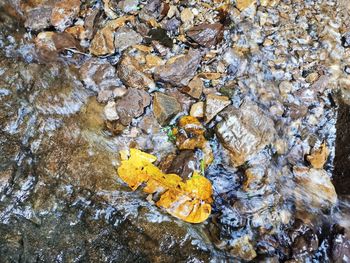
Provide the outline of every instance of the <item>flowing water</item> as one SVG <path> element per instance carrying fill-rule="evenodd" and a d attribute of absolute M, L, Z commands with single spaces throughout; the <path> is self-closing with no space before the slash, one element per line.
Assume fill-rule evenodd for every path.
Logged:
<path fill-rule="evenodd" d="M 215 161 L 204 173 L 213 184 L 214 198 L 212 215 L 207 222 L 197 225 L 188 224 L 172 217 L 147 201 L 145 195 L 140 191 L 133 192 L 119 180 L 115 170 L 119 163 L 118 151 L 130 147 L 135 144 L 150 148 L 159 157 L 175 149 L 164 131 L 137 137 L 131 131 L 115 137 L 106 130 L 101 115 L 104 107 L 96 102 L 95 94 L 86 88 L 80 80 L 78 72 L 79 61 L 84 59 L 84 54 L 67 53 L 61 61 L 43 61 L 38 59 L 30 35 L 22 26 L 23 22 L 13 12 L 13 8 L 0 2 L 0 88 L 0 262 L 230 262 L 243 261 L 236 258 L 253 259 L 257 262 L 282 262 L 293 258 L 297 262 L 349 262 L 349 236 L 345 236 L 350 226 L 350 205 L 348 197 L 350 180 L 347 173 L 350 135 L 348 131 L 349 107 L 341 103 L 335 92 L 324 93 L 324 112 L 315 125 L 302 124 L 305 134 L 298 130 L 297 142 L 287 142 L 298 147 L 288 147 L 288 152 L 281 156 L 268 147 L 256 156 L 250 163 L 251 168 L 265 163 L 264 181 L 252 191 L 242 190 L 244 171 L 242 167 L 234 168 L 228 164 L 223 147 L 210 129 L 208 137 L 214 151 Z M 287 164 L 293 162 L 295 156 L 310 149 L 302 136 L 310 136 L 310 129 L 315 137 L 310 139 L 319 143 L 319 138 L 325 139 L 330 150 L 330 155 L 325 168 L 330 173 L 334 172 L 334 181 L 338 194 L 337 204 L 332 207 L 320 205 L 318 187 L 314 191 L 295 181 Z M 232 100 L 239 103 L 245 95 L 255 101 L 260 97 L 254 91 L 241 89 L 241 94 L 232 95 Z M 284 134 L 295 132 L 294 124 L 280 122 L 278 132 Z M 252 258 L 252 244 L 259 254 Z"/>

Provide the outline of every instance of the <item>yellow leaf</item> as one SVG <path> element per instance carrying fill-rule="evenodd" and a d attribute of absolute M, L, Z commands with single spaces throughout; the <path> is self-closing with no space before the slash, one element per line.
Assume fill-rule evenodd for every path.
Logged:
<path fill-rule="evenodd" d="M 164 208 L 168 213 L 187 222 L 194 223 L 199 223 L 205 221 L 209 216 L 211 212 L 211 205 L 212 187 L 209 180 L 195 172 L 190 180 L 184 182 L 181 177 L 175 174 L 165 174 L 157 167 L 153 163 L 158 159 L 154 156 L 135 149 L 130 149 L 129 159 L 124 151 L 121 151 L 122 162 L 118 169 L 118 173 L 121 179 L 130 186 L 132 190 L 136 190 L 141 185 L 145 183 L 144 192 L 150 194 L 161 194 L 160 199 L 156 202 L 157 206 Z"/>

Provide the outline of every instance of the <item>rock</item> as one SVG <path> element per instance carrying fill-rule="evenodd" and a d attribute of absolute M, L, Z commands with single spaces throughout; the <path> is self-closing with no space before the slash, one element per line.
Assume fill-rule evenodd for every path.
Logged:
<path fill-rule="evenodd" d="M 126 55 L 121 59 L 121 60 L 118 66 L 118 75 L 119 77 L 126 86 L 129 87 L 141 89 L 153 89 L 155 88 L 155 84 L 151 77 L 146 74 L 142 71 L 141 67 L 138 63 L 133 57 Z"/>
<path fill-rule="evenodd" d="M 149 55 L 146 55 L 145 60 L 146 58 L 146 66 L 149 68 L 153 68 L 160 65 L 164 64 L 162 59 L 159 57 L 151 54 L 147 54 Z"/>
<path fill-rule="evenodd" d="M 246 71 L 248 63 L 247 59 L 232 48 L 230 48 L 224 53 L 223 57 L 224 61 L 228 67 L 226 72 L 230 75 L 238 77 L 243 76 Z"/>
<path fill-rule="evenodd" d="M 197 43 L 202 46 L 209 47 L 210 47 L 217 44 L 222 40 L 223 36 L 223 25 L 219 23 L 216 23 L 212 24 L 201 24 L 197 26 L 195 26 L 189 29 L 186 33 L 188 37 Z"/>
<path fill-rule="evenodd" d="M 171 32 L 176 32 L 178 31 L 181 24 L 181 22 L 175 17 L 172 18 L 166 21 L 165 26 L 164 24 L 164 29 Z"/>
<path fill-rule="evenodd" d="M 100 9 L 96 8 L 97 9 L 90 9 L 88 13 L 87 13 L 84 21 L 85 37 L 90 40 L 94 37 L 94 35 L 96 32 L 96 25 L 98 24 L 98 20 L 101 16 L 102 12 Z"/>
<path fill-rule="evenodd" d="M 193 117 L 199 118 L 203 118 L 204 116 L 204 102 L 198 102 L 193 104 L 190 111 L 190 115 Z"/>
<path fill-rule="evenodd" d="M 124 97 L 123 97 L 116 101 L 116 109 L 117 113 L 119 116 L 119 120 L 121 124 L 125 126 L 129 125 L 132 120 L 132 118 L 140 117 L 144 112 L 145 107 L 147 107 L 151 102 L 151 98 L 149 94 L 143 90 L 142 90 L 135 88 L 128 88 L 128 90 Z"/>
<path fill-rule="evenodd" d="M 192 24 L 194 19 L 194 15 L 190 8 L 184 8 L 181 13 L 180 17 L 182 22 L 186 24 Z"/>
<path fill-rule="evenodd" d="M 314 149 L 312 153 L 306 157 L 307 161 L 309 161 L 313 168 L 322 169 L 327 160 L 329 153 L 329 151 L 325 143 L 325 141 L 320 147 L 319 149 Z"/>
<path fill-rule="evenodd" d="M 137 0 L 123 0 L 118 3 L 118 7 L 125 13 L 134 12 L 138 10 L 139 1 Z"/>
<path fill-rule="evenodd" d="M 127 89 L 124 87 L 117 87 L 119 88 L 115 88 L 113 91 L 113 97 L 115 98 L 119 98 L 123 96 L 127 93 Z"/>
<path fill-rule="evenodd" d="M 146 43 L 152 43 L 152 41 L 156 41 L 163 46 L 168 48 L 172 48 L 173 46 L 173 41 L 168 35 L 166 30 L 161 28 L 155 28 L 149 30 L 147 36 L 148 34 L 148 39 L 145 40 L 147 40 Z"/>
<path fill-rule="evenodd" d="M 89 49 L 92 54 L 96 56 L 101 56 L 115 53 L 114 40 L 114 31 L 107 27 L 104 28 L 99 30 L 95 35 L 90 45 L 90 49 Z"/>
<path fill-rule="evenodd" d="M 113 91 L 111 90 L 102 90 L 98 92 L 97 101 L 100 103 L 106 103 L 111 100 L 113 99 L 114 95 L 113 96 Z"/>
<path fill-rule="evenodd" d="M 150 135 L 153 135 L 161 131 L 161 127 L 159 124 L 152 111 L 150 111 L 144 115 L 141 120 L 138 124 L 138 126 L 141 130 L 143 132 Z"/>
<path fill-rule="evenodd" d="M 134 16 L 125 16 L 123 17 L 119 17 L 121 18 L 111 20 L 106 23 L 103 28 L 99 29 L 91 42 L 90 47 L 90 51 L 93 55 L 100 56 L 111 54 L 115 53 L 114 39 L 115 35 L 115 30 L 120 27 L 124 26 L 126 22 L 132 22 L 136 19 L 135 18 Z"/>
<path fill-rule="evenodd" d="M 337 263 L 341 263 L 345 262 L 350 259 L 350 233 L 349 229 L 343 229 L 342 233 L 335 235 L 333 239 L 331 252 L 332 256 L 333 262 Z"/>
<path fill-rule="evenodd" d="M 349 48 L 350 46 L 350 32 L 346 32 L 342 37 L 341 42 L 342 42 L 342 46 L 346 48 Z"/>
<path fill-rule="evenodd" d="M 114 121 L 119 119 L 118 112 L 117 114 L 116 107 L 116 103 L 113 101 L 109 101 L 111 102 L 108 102 L 104 109 L 104 115 L 106 119 L 106 120 L 110 121 Z"/>
<path fill-rule="evenodd" d="M 331 181 L 329 176 L 326 171 L 322 169 L 318 169 L 303 167 L 294 167 L 293 171 L 295 178 L 297 184 L 294 190 L 295 195 L 297 202 L 297 208 L 301 210 L 307 208 L 307 209 L 320 208 L 329 208 L 337 203 L 337 195 L 334 187 Z"/>
<path fill-rule="evenodd" d="M 170 166 L 166 169 L 166 173 L 169 174 L 176 174 L 180 176 L 184 179 L 189 179 L 193 172 L 197 169 L 196 165 L 197 159 L 193 151 L 191 150 L 183 150 L 177 155 L 172 159 Z"/>
<path fill-rule="evenodd" d="M 247 8 L 256 3 L 256 0 L 237 0 L 236 3 L 236 7 L 241 11 L 242 11 Z"/>
<path fill-rule="evenodd" d="M 274 141 L 274 139 L 276 132 L 274 128 L 274 122 L 263 113 L 255 103 L 251 102 L 244 102 L 238 109 L 232 106 L 228 107 L 221 115 L 224 119 L 217 125 L 216 132 L 224 147 L 229 151 L 232 162 L 237 166 L 241 165 L 246 161 L 256 154 L 266 146 Z"/>
<path fill-rule="evenodd" d="M 79 71 L 80 75 L 80 79 L 85 83 L 86 88 L 97 93 L 102 90 L 115 88 L 121 86 L 120 80 L 116 76 L 116 70 L 107 60 L 94 58 L 91 58 L 85 62 L 82 66 Z"/>
<path fill-rule="evenodd" d="M 30 29 L 36 31 L 42 30 L 47 28 L 50 26 L 51 14 L 53 7 L 54 6 L 46 5 L 41 5 L 37 7 L 30 10 L 26 12 L 26 16 L 25 27 Z"/>
<path fill-rule="evenodd" d="M 196 77 L 195 76 L 188 84 L 188 85 L 182 88 L 181 89 L 182 92 L 186 93 L 192 97 L 198 99 L 199 99 L 202 94 L 204 86 L 204 84 L 202 80 L 200 78 Z"/>
<path fill-rule="evenodd" d="M 69 26 L 72 25 L 74 19 L 77 17 L 80 10 L 80 0 L 61 0 L 56 3 L 52 11 L 51 16 L 51 24 L 59 30 L 62 31 Z"/>
<path fill-rule="evenodd" d="M 147 2 L 147 3 L 142 9 L 139 14 L 139 18 L 145 21 L 149 21 L 152 19 L 158 20 L 161 17 L 162 3 L 160 0 L 151 0 Z"/>
<path fill-rule="evenodd" d="M 206 96 L 205 107 L 205 119 L 206 123 L 208 123 L 220 112 L 231 103 L 231 102 L 228 97 L 224 96 L 220 96 L 213 94 L 209 94 Z"/>
<path fill-rule="evenodd" d="M 55 47 L 58 52 L 61 52 L 68 48 L 72 49 L 76 49 L 81 50 L 81 48 L 78 42 L 71 34 L 64 32 L 62 33 L 56 33 L 52 35 L 52 39 L 54 43 Z"/>
<path fill-rule="evenodd" d="M 232 244 L 231 245 L 230 254 L 241 259 L 246 261 L 250 261 L 254 259 L 257 255 L 257 254 L 254 249 L 254 248 L 251 243 L 250 240 L 249 236 L 245 235 L 234 240 Z"/>
<path fill-rule="evenodd" d="M 156 118 L 161 125 L 164 126 L 176 115 L 181 111 L 181 106 L 177 100 L 173 97 L 164 94 L 159 92 L 156 92 L 154 96 L 153 103 L 153 111 Z"/>
<path fill-rule="evenodd" d="M 114 45 L 117 50 L 122 51 L 131 46 L 141 43 L 143 39 L 142 36 L 130 28 L 128 27 L 121 27 L 116 31 L 114 41 Z"/>
<path fill-rule="evenodd" d="M 199 51 L 191 49 L 187 55 L 180 57 L 176 59 L 172 63 L 168 63 L 164 65 L 160 66 L 156 68 L 154 74 L 155 80 L 167 83 L 176 86 L 186 86 L 193 77 L 195 75 L 196 71 L 200 64 L 201 60 L 201 55 Z"/>

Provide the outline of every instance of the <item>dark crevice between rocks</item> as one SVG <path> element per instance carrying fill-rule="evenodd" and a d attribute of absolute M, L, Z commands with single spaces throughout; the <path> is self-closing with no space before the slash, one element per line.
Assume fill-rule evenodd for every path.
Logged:
<path fill-rule="evenodd" d="M 334 164 L 333 183 L 337 191 L 338 195 L 350 195 L 350 106 L 344 103 L 340 103 L 338 113 L 336 128 L 336 143 Z"/>

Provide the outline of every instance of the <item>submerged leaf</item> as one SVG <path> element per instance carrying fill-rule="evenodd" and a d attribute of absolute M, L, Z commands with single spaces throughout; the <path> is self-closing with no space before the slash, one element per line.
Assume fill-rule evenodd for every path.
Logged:
<path fill-rule="evenodd" d="M 156 203 L 157 206 L 162 207 L 170 214 L 187 222 L 194 223 L 199 223 L 205 221 L 211 213 L 212 191 L 212 186 L 209 180 L 195 172 L 191 179 L 184 182 L 181 177 L 175 174 L 165 174 L 157 167 L 153 163 L 158 159 L 154 156 L 135 149 L 130 149 L 129 159 L 125 152 L 121 152 L 122 163 L 118 169 L 118 173 L 121 179 L 130 186 L 132 190 L 136 190 L 141 184 L 145 184 L 144 191 L 149 194 L 161 194 L 160 198 Z"/>

